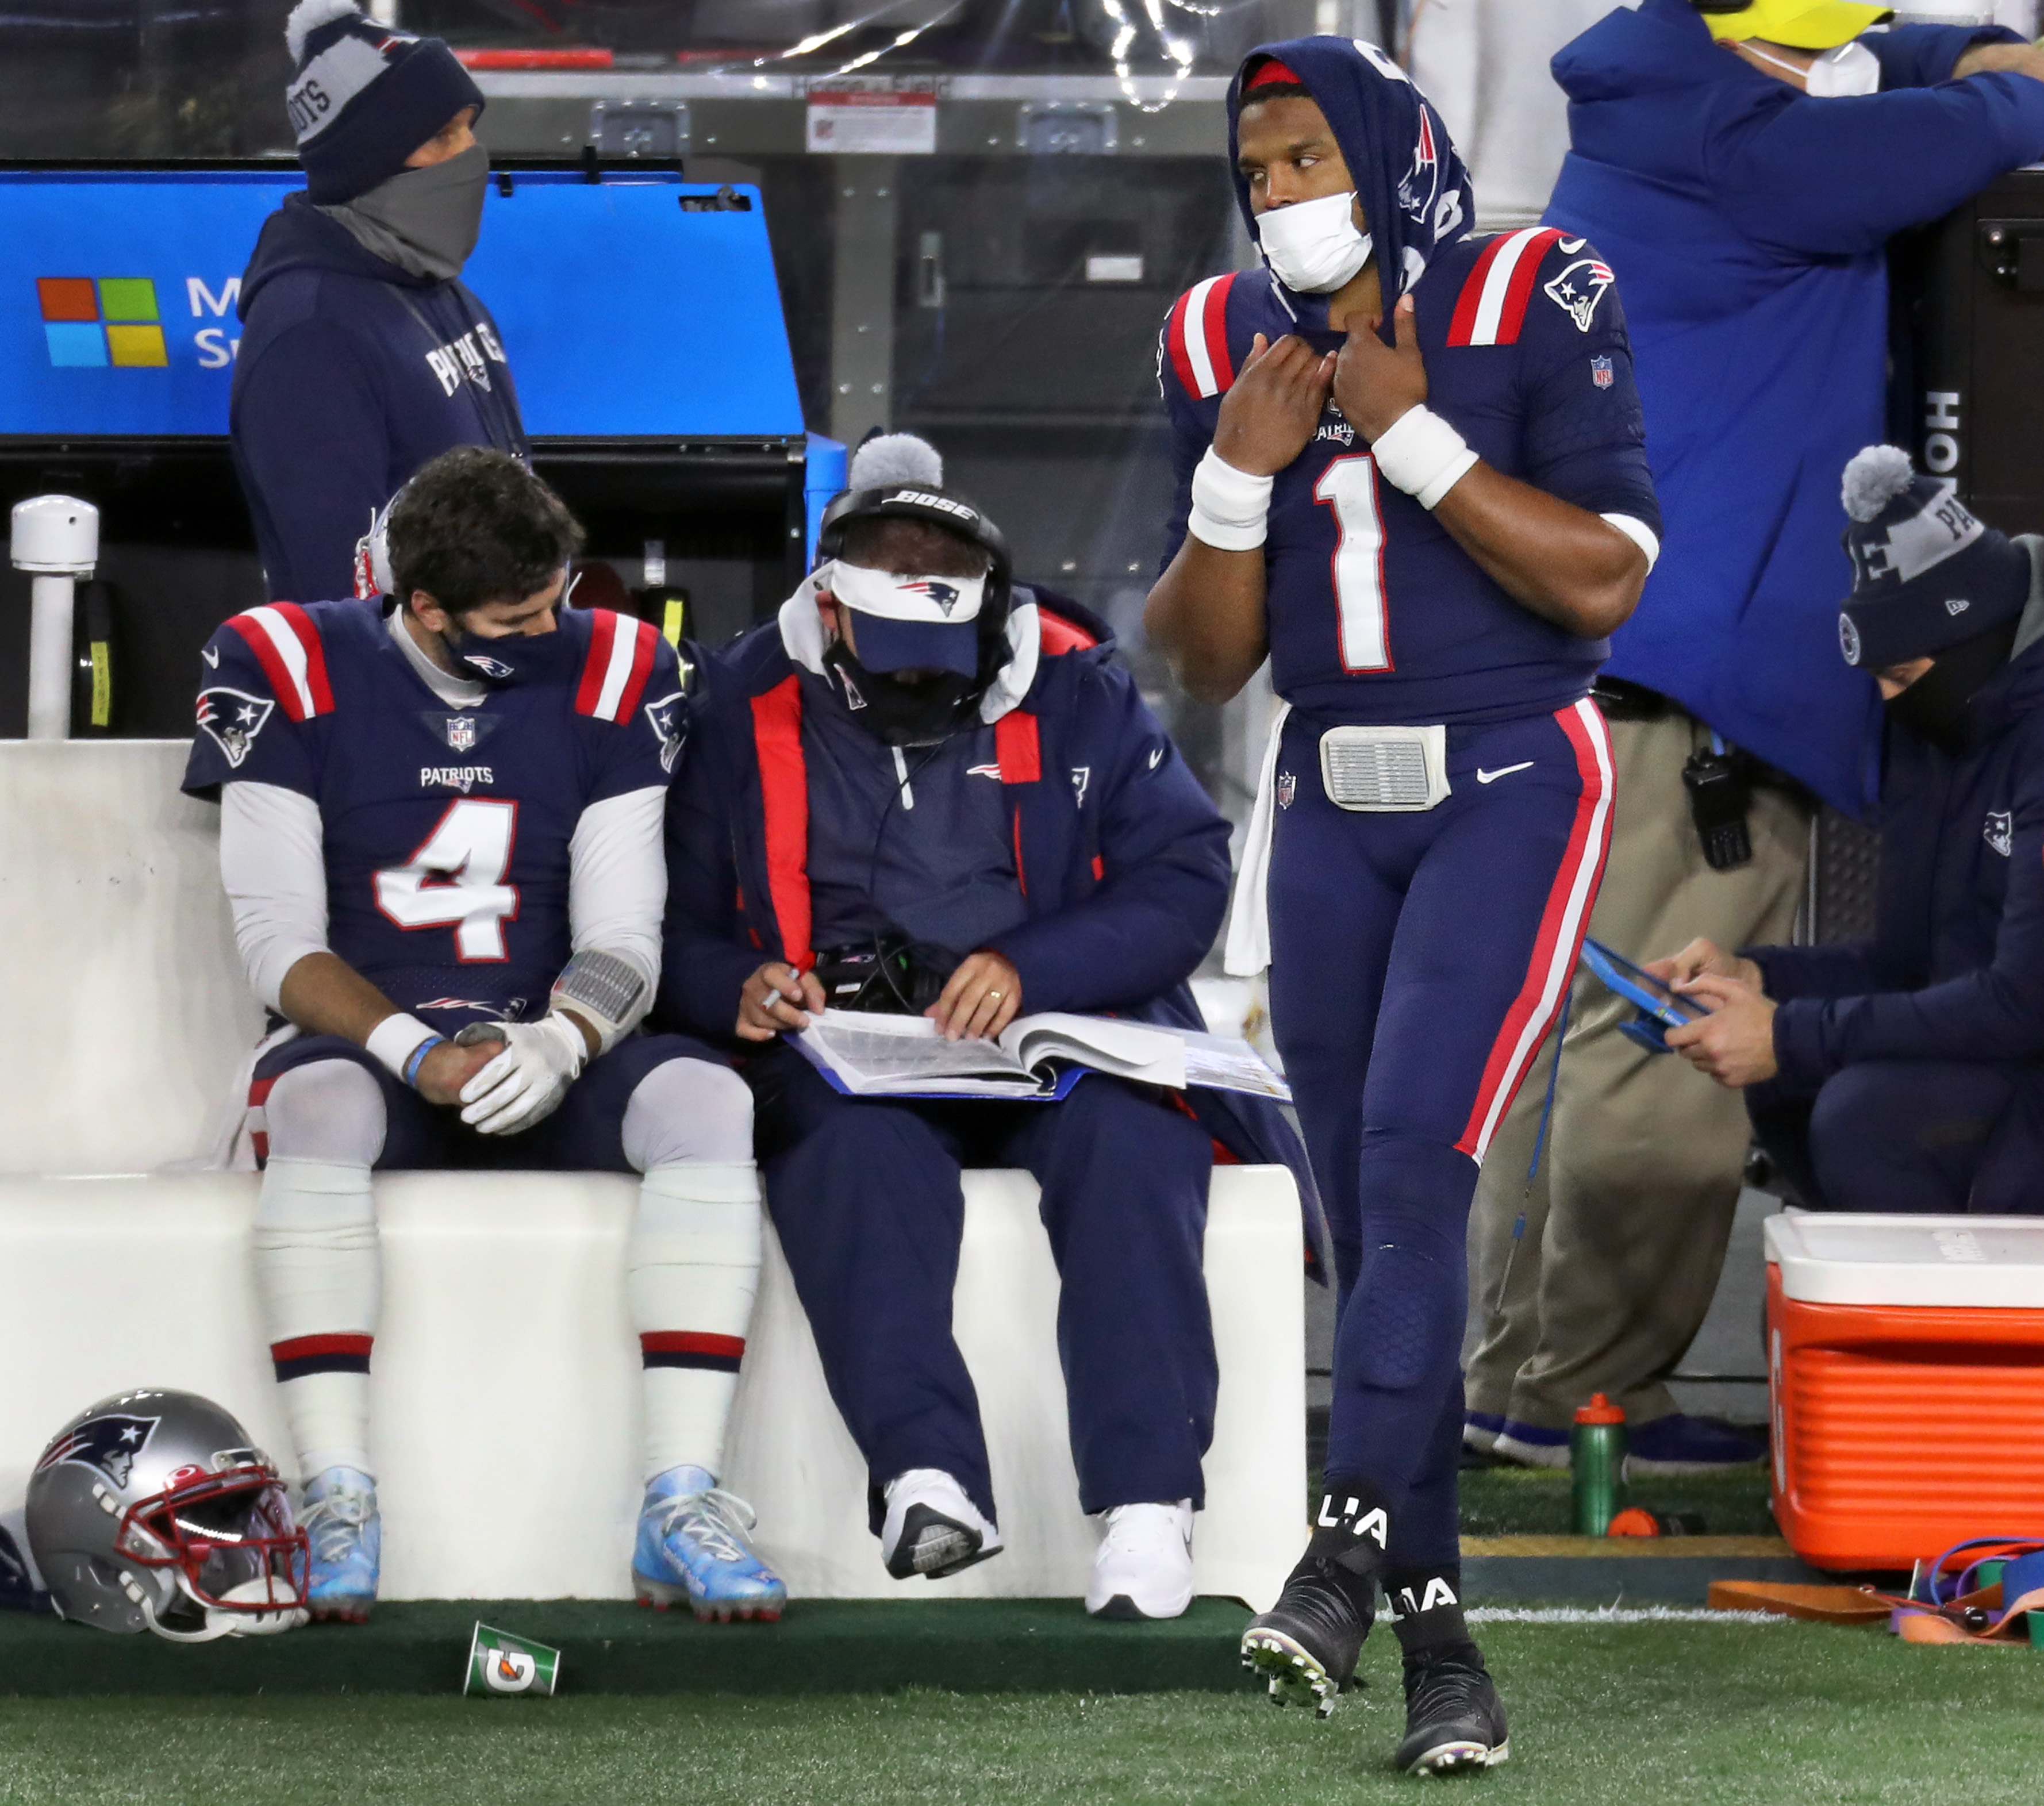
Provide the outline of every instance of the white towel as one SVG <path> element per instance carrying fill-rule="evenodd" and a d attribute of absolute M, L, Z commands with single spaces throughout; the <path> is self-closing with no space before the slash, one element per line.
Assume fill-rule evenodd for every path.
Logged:
<path fill-rule="evenodd" d="M 1291 705 L 1281 701 L 1274 712 L 1252 812 L 1243 845 L 1224 946 L 1224 970 L 1233 977 L 1254 977 L 1263 972 L 1270 963 L 1267 885 L 1274 820 L 1275 776 L 1281 740 Z"/>

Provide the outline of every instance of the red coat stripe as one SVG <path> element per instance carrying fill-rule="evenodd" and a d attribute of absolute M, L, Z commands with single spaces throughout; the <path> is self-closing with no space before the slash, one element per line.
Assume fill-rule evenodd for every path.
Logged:
<path fill-rule="evenodd" d="M 760 771 L 766 862 L 773 910 L 780 929 L 785 959 L 801 970 L 813 967 L 811 894 L 807 872 L 809 812 L 805 761 L 801 742 L 801 701 L 798 679 L 793 674 L 766 692 L 751 699 L 756 753 Z"/>
<path fill-rule="evenodd" d="M 1041 776 L 1040 740 L 1037 717 L 1024 710 L 1016 709 L 1001 717 L 995 725 L 996 748 L 1003 784 L 1038 782 Z"/>

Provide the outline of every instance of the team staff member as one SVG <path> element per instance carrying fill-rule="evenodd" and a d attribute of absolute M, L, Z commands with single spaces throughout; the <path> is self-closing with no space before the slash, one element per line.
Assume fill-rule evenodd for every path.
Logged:
<path fill-rule="evenodd" d="M 997 1552 L 1001 1538 L 973 1387 L 951 1331 L 966 1166 L 1026 1166 L 1035 1174 L 1062 1285 L 1058 1331 L 1082 1508 L 1105 1520 L 1085 1603 L 1108 1616 L 1176 1617 L 1193 1597 L 1192 1536 L 1218 1380 L 1201 1262 L 1213 1134 L 1248 1159 L 1282 1158 L 1291 1138 L 1272 1106 L 1242 1109 L 1209 1093 L 1178 1098 L 1093 1072 L 1055 1104 L 845 1097 L 780 1037 L 822 1007 L 872 975 L 854 1007 L 924 1011 L 951 1036 L 997 1035 L 1022 1012 L 1106 1011 L 1197 1026 L 1185 981 L 1212 944 L 1227 902 L 1228 832 L 1089 618 L 1011 584 L 1005 546 L 983 514 L 943 487 L 936 452 L 905 435 L 863 448 L 821 531 L 822 563 L 779 614 L 706 663 L 685 771 L 670 812 L 670 905 L 659 1018 L 749 1045 L 767 1199 L 832 1393 L 872 1477 L 872 1524 L 890 1574 L 939 1577 Z"/>
<path fill-rule="evenodd" d="M 286 25 L 295 71 L 286 98 L 308 184 L 267 219 L 241 282 L 238 309 L 244 325 L 231 392 L 230 442 L 272 598 L 308 601 L 356 593 L 356 553 L 378 509 L 428 460 L 455 445 L 486 445 L 524 458 L 528 450 L 509 366 L 490 313 L 458 278 L 479 233 L 489 159 L 472 133 L 484 97 L 445 44 L 373 24 L 345 0 L 301 0 Z"/>
<path fill-rule="evenodd" d="M 1951 483 L 1913 474 L 1906 453 L 1882 446 L 1862 453 L 1846 471 L 1846 537 L 1858 580 L 1838 623 L 1846 663 L 1872 674 L 1887 702 L 1888 755 L 1881 797 L 1881 889 L 1874 940 L 1862 946 L 1758 947 L 1737 958 L 1702 939 L 1654 968 L 1713 1009 L 1700 1023 L 1669 1032 L 1669 1044 L 1728 1089 L 1742 1088 L 1757 1132 L 1811 1205 L 1858 1212 L 2044 1212 L 2044 540 L 1986 529 L 1954 498 Z"/>
<path fill-rule="evenodd" d="M 1161 365 L 1181 479 L 1173 551 L 1146 608 L 1149 632 L 1194 694 L 1218 701 L 1235 693 L 1267 656 L 1289 713 L 1274 732 L 1231 928 L 1231 969 L 1261 966 L 1266 895 L 1273 1022 L 1331 1224 L 1342 1289 L 1325 1489 L 1312 1542 L 1277 1604 L 1245 1635 L 1245 1657 L 1270 1673 L 1273 1695 L 1332 1699 L 1353 1672 L 1381 1579 L 1398 1610 L 1408 1712 L 1400 1766 L 1431 1773 L 1497 1762 L 1508 1752 L 1504 1712 L 1461 1613 L 1457 1508 L 1466 1212 L 1486 1146 L 1559 1006 L 1604 861 L 1612 788 L 1608 740 L 1586 690 L 1650 567 L 1659 525 L 1612 273 L 1585 240 L 1549 229 L 1472 240 L 1467 177 L 1438 115 L 1394 63 L 1345 39 L 1316 37 L 1253 52 L 1230 91 L 1237 195 L 1270 268 L 1201 282 L 1173 311 Z"/>
<path fill-rule="evenodd" d="M 1873 27 L 1885 10 L 1843 0 L 1649 0 L 1615 10 L 1556 56 L 1554 72 L 1569 96 L 1571 141 L 1546 222 L 1594 237 L 1624 284 L 1667 546 L 1605 673 L 1619 786 L 1610 870 L 1591 932 L 1635 958 L 1700 933 L 1724 946 L 1788 939 L 1808 859 L 1805 810 L 1777 784 L 1754 790 L 1746 817 L 1751 856 L 1719 870 L 1705 856 L 1684 783 L 1685 767 L 1718 736 L 1855 814 L 1872 798 L 1880 725 L 1874 686 L 1835 655 L 1835 601 L 1851 578 L 1837 544 L 1833 472 L 1881 432 L 1887 375 L 1887 239 L 1902 228 L 1942 217 L 2002 172 L 2044 156 L 2043 56 L 1996 28 Z M 1565 1466 L 1573 1410 L 1600 1389 L 1627 1407 L 1630 1458 L 1644 1470 L 1693 1470 L 1760 1458 L 1765 1443 L 1678 1412 L 1663 1381 L 1699 1328 L 1717 1284 L 1750 1134 L 1744 1110 L 1617 1032 L 1629 1013 L 1591 986 L 1561 1066 L 1553 1128 L 1522 1237 L 1515 1235 L 1543 1089 L 1529 1082 L 1479 1189 L 1475 1232 L 1481 1297 L 1504 1301 L 1470 1370 L 1468 1440 L 1520 1460 Z"/>

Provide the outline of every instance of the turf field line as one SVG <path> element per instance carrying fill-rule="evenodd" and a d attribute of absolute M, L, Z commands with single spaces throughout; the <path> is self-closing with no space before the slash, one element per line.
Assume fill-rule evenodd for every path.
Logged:
<path fill-rule="evenodd" d="M 1720 1612 L 1702 1608 L 1659 1606 L 1635 1608 L 1588 1608 L 1557 1606 L 1526 1608 L 1498 1607 L 1470 1608 L 1465 1614 L 1470 1622 L 1566 1625 L 1654 1623 L 1677 1622 L 1751 1624 L 1788 1623 L 1794 1620 L 1777 1614 L 1754 1612 Z"/>

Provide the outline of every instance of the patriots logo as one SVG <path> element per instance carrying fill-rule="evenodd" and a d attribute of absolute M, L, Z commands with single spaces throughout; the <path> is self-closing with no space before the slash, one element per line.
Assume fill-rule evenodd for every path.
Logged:
<path fill-rule="evenodd" d="M 509 678 L 514 674 L 513 667 L 486 655 L 471 653 L 463 655 L 463 661 L 486 678 L 498 680 Z"/>
<path fill-rule="evenodd" d="M 1614 385 L 1614 362 L 1609 355 L 1600 355 L 1591 359 L 1591 367 L 1593 385 L 1599 389 L 1609 389 Z"/>
<path fill-rule="evenodd" d="M 197 699 L 196 723 L 221 750 L 231 767 L 237 770 L 247 757 L 253 743 L 269 719 L 275 706 L 273 700 L 252 695 L 229 686 L 220 686 L 202 690 Z"/>
<path fill-rule="evenodd" d="M 1073 767 L 1070 774 L 1075 793 L 1075 805 L 1082 808 L 1089 784 L 1090 768 L 1089 765 Z"/>
<path fill-rule="evenodd" d="M 67 1462 L 91 1466 L 103 1474 L 117 1489 L 127 1488 L 135 1459 L 148 1445 L 160 1419 L 113 1414 L 87 1420 L 54 1440 L 37 1462 L 37 1471 Z"/>
<path fill-rule="evenodd" d="M 1984 827 L 1984 838 L 1988 847 L 2005 859 L 2012 855 L 2012 812 L 2006 811 L 1988 812 Z"/>
<path fill-rule="evenodd" d="M 1280 809 L 1288 809 L 1295 800 L 1297 783 L 1296 774 L 1288 770 L 1277 774 L 1275 786 L 1276 799 Z"/>
<path fill-rule="evenodd" d="M 962 591 L 954 585 L 935 578 L 927 578 L 898 586 L 902 593 L 922 596 L 936 605 L 947 620 L 961 598 Z"/>
<path fill-rule="evenodd" d="M 1599 259 L 1582 258 L 1570 264 L 1545 285 L 1543 292 L 1570 316 L 1579 330 L 1587 334 L 1605 292 L 1612 286 L 1616 279 L 1608 266 Z"/>
<path fill-rule="evenodd" d="M 659 758 L 663 770 L 672 774 L 683 747 L 686 736 L 682 722 L 682 693 L 678 690 L 645 705 L 644 712 L 659 744 Z"/>
<path fill-rule="evenodd" d="M 1398 198 L 1401 208 L 1415 220 L 1424 222 L 1431 207 L 1439 179 L 1439 159 L 1431 108 L 1423 104 L 1419 109 L 1419 129 L 1412 164 L 1399 186 Z"/>

